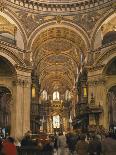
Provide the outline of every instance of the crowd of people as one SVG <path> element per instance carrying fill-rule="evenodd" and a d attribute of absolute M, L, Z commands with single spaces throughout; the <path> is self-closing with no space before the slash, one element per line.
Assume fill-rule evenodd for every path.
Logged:
<path fill-rule="evenodd" d="M 17 155 L 18 153 L 17 149 L 18 149 L 21 147 L 34 147 L 39 148 L 37 149 L 44 152 L 48 152 L 51 154 L 45 154 L 48 155 L 116 155 L 116 141 L 112 136 L 111 138 L 111 133 L 104 134 L 98 133 L 100 132 L 94 133 L 96 132 L 88 133 L 75 133 L 71 132 L 67 134 L 63 134 L 61 131 L 59 134 L 50 135 L 49 137 L 49 141 L 45 142 L 47 143 L 42 144 L 39 139 L 37 139 L 33 141 L 29 132 L 28 131 L 20 141 L 11 137 L 7 137 L 6 139 L 0 139 L 0 155 Z"/>

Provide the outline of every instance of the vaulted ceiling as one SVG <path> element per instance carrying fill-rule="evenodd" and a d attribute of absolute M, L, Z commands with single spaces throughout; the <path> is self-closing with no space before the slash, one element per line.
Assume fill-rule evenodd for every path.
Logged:
<path fill-rule="evenodd" d="M 46 90 L 50 93 L 51 93 L 56 90 L 58 90 L 62 95 L 67 89 L 71 90 L 72 89 L 74 84 L 74 79 L 76 78 L 77 70 L 78 66 L 79 68 L 81 61 L 80 63 L 81 56 L 85 57 L 86 55 L 86 47 L 84 42 L 80 36 L 73 31 L 63 27 L 54 27 L 56 28 L 51 28 L 42 32 L 43 33 L 39 34 L 35 41 L 33 43 L 33 49 L 32 47 L 33 52 L 33 56 L 34 68 L 36 71 L 41 83 L 41 88 Z"/>

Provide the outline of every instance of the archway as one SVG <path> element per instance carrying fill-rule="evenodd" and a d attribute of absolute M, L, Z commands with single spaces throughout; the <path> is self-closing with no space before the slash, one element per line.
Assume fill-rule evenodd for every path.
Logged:
<path fill-rule="evenodd" d="M 12 80 L 16 78 L 16 71 L 15 69 L 9 60 L 2 56 L 0 56 L 0 128 L 3 129 L 1 134 L 4 136 L 6 136 L 6 134 L 10 135 L 12 128 L 12 123 L 13 113 L 12 113 L 13 111 L 11 107 L 12 103 L 11 104 L 12 100 L 12 90 L 13 92 Z"/>
<path fill-rule="evenodd" d="M 115 128 L 113 127 L 116 126 L 116 85 L 115 81 L 116 82 L 114 79 L 114 82 L 112 77 L 114 77 L 115 79 L 116 74 L 116 57 L 114 57 L 108 64 L 106 68 L 105 73 L 109 78 L 110 79 L 111 77 L 113 82 L 112 84 L 108 91 L 107 98 L 108 96 L 108 116 L 109 124 L 109 128 L 111 129 Z"/>
<path fill-rule="evenodd" d="M 12 96 L 10 91 L 7 87 L 1 86 L 0 87 L 0 128 L 2 129 L 1 132 L 3 133 L 1 133 L 4 138 L 7 134 L 9 135 L 10 134 L 11 124 L 11 100 Z"/>
<path fill-rule="evenodd" d="M 114 129 L 114 128 L 116 125 L 116 85 L 114 86 L 112 86 L 108 91 L 108 103 L 109 109 L 108 113 L 109 119 L 109 127 L 110 129 Z"/>

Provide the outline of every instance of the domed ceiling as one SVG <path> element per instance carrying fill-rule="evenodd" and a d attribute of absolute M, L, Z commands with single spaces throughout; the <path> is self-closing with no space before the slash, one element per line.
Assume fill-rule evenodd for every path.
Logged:
<path fill-rule="evenodd" d="M 73 31 L 63 27 L 55 27 L 44 31 L 40 34 L 38 36 L 33 43 L 32 49 L 33 53 L 33 62 L 34 68 L 37 72 L 41 85 L 42 90 L 46 89 L 48 93 L 52 93 L 53 91 L 58 90 L 62 95 L 67 89 L 70 90 L 72 89 L 74 84 L 74 80 L 76 79 L 77 73 L 77 68 L 80 67 L 81 62 L 81 58 L 83 55 L 83 60 L 86 56 L 86 46 L 82 38 L 77 34 Z"/>
<path fill-rule="evenodd" d="M 35 1 L 47 3 L 69 3 L 74 2 L 81 1 L 83 0 L 35 0 Z"/>

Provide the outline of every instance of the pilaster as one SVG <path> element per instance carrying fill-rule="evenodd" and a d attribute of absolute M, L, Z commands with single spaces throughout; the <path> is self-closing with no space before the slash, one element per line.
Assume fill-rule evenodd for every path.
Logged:
<path fill-rule="evenodd" d="M 11 127 L 12 127 L 11 130 L 11 135 L 13 135 L 15 137 L 21 138 L 24 134 L 26 132 L 29 130 L 30 130 L 30 106 L 31 92 L 30 94 L 31 88 L 31 77 L 27 76 L 29 77 L 20 76 L 18 75 L 16 80 L 14 81 L 13 82 L 14 89 L 12 90 L 14 91 L 13 94 L 15 94 L 14 97 L 14 108 L 12 117 L 14 118 L 12 118 Z"/>

